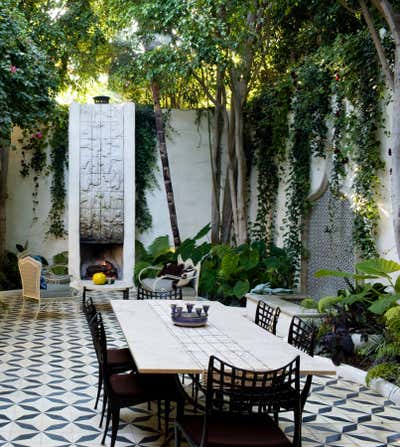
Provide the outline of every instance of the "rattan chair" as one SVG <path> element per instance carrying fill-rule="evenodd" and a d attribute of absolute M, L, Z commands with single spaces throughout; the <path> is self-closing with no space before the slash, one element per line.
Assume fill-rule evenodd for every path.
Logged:
<path fill-rule="evenodd" d="M 288 338 L 288 343 L 301 350 L 311 356 L 313 356 L 314 352 L 316 336 L 316 328 L 295 315 L 291 321 L 289 329 Z M 302 408 L 303 409 L 310 391 L 311 386 L 312 382 L 312 375 L 307 375 L 305 383 L 303 388 L 301 392 Z"/>
<path fill-rule="evenodd" d="M 278 307 L 274 308 L 270 306 L 263 301 L 259 299 L 257 306 L 255 318 L 255 323 L 259 326 L 275 335 L 276 335 L 276 328 L 280 313 L 280 308 Z"/>
<path fill-rule="evenodd" d="M 242 447 L 301 447 L 301 410 L 299 370 L 300 360 L 299 355 L 291 362 L 279 369 L 262 372 L 250 371 L 234 367 L 211 355 L 207 374 L 206 407 L 204 415 L 186 415 L 178 414 L 176 423 L 175 440 L 176 447 L 180 447 L 180 436 L 183 435 L 190 447 L 225 447 L 229 446 Z M 285 435 L 276 421 L 267 413 L 268 409 L 283 407 L 294 411 L 294 437 L 292 443 Z"/>

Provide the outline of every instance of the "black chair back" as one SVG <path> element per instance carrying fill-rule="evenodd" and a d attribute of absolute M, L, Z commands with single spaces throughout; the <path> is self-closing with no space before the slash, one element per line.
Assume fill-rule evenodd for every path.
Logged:
<path fill-rule="evenodd" d="M 259 372 L 246 370 L 235 367 L 211 355 L 208 368 L 206 398 L 206 411 L 208 415 L 217 413 L 244 414 L 265 413 L 268 408 L 283 407 L 299 411 L 300 407 L 300 376 L 299 372 L 300 360 L 299 356 L 285 366 L 275 370 Z"/>
<path fill-rule="evenodd" d="M 258 301 L 255 318 L 255 323 L 264 329 L 270 332 L 275 335 L 276 333 L 276 328 L 280 313 L 280 308 L 278 307 L 274 308 L 270 306 L 266 303 L 263 300 Z"/>
<path fill-rule="evenodd" d="M 101 368 L 105 379 L 111 373 L 108 369 L 107 354 L 107 340 L 103 322 L 101 313 L 98 312 L 93 320 L 92 320 L 91 324 L 93 340 L 96 352 L 99 362 Z"/>
<path fill-rule="evenodd" d="M 312 356 L 314 355 L 314 351 L 316 334 L 316 328 L 295 315 L 291 322 L 288 335 L 288 343 L 299 349 Z"/>
<path fill-rule="evenodd" d="M 145 289 L 138 284 L 137 293 L 137 300 L 152 300 L 157 299 L 168 300 L 182 300 L 182 288 L 178 288 L 167 291 L 153 291 Z"/>

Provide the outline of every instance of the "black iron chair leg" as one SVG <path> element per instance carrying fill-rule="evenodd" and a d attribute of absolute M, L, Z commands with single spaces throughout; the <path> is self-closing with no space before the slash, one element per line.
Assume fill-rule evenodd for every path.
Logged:
<path fill-rule="evenodd" d="M 165 434 L 167 437 L 169 429 L 169 423 L 170 409 L 171 407 L 170 402 L 171 401 L 167 400 L 165 402 L 165 412 L 164 416 L 165 424 Z"/>
<path fill-rule="evenodd" d="M 161 401 L 159 400 L 157 400 L 157 409 L 158 425 L 158 430 L 161 431 Z"/>
<path fill-rule="evenodd" d="M 306 381 L 304 386 L 302 390 L 301 391 L 301 412 L 303 412 L 305 404 L 307 400 L 310 390 L 312 384 L 312 380 L 313 376 L 311 375 L 307 375 Z"/>

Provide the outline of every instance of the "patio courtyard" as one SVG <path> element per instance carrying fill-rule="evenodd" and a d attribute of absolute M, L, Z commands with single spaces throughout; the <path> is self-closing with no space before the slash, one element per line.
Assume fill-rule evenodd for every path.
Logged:
<path fill-rule="evenodd" d="M 98 428 L 101 413 L 93 409 L 96 393 L 98 365 L 87 323 L 82 311 L 80 298 L 42 299 L 39 313 L 37 303 L 23 300 L 15 293 L 6 298 L 8 309 L 1 314 L 0 325 L 0 445 L 7 447 L 39 446 L 44 447 L 87 447 L 100 445 L 102 430 Z M 381 396 L 363 386 L 335 377 L 315 377 L 311 393 L 306 405 L 303 417 L 303 447 L 392 447 L 400 445 L 400 408 Z M 156 406 L 154 402 L 150 411 L 146 404 L 122 410 L 117 442 L 117 447 L 156 447 L 162 444 L 165 436 L 157 430 Z M 95 295 L 96 305 L 104 316 L 109 344 L 113 346 L 124 346 L 124 340 L 108 300 L 121 298 L 100 292 Z M 292 430 L 291 421 L 281 417 L 280 424 L 290 438 Z M 105 442 L 109 446 L 109 436 Z"/>

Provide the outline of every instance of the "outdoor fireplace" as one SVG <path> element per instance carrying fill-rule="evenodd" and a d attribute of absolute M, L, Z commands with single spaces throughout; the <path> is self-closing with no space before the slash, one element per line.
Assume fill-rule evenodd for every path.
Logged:
<path fill-rule="evenodd" d="M 135 198 L 134 137 L 135 133 L 134 104 L 129 103 L 121 105 L 105 104 L 82 105 L 74 103 L 70 106 L 69 142 L 69 268 L 72 279 L 71 285 L 79 288 L 87 281 L 91 280 L 94 273 L 103 272 L 107 277 L 115 279 L 118 287 L 123 282 L 131 286 L 134 266 L 134 230 L 135 226 L 134 211 Z"/>

